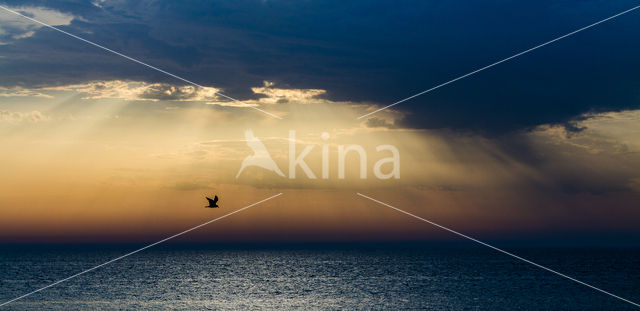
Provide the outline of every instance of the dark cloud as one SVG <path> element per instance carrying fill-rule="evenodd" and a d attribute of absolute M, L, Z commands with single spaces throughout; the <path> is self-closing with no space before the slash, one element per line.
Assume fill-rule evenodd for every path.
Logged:
<path fill-rule="evenodd" d="M 372 128 L 380 127 L 392 129 L 397 128 L 396 124 L 388 121 L 387 120 L 376 117 L 371 117 L 370 119 L 369 117 L 365 123 L 366 126 Z"/>
<path fill-rule="evenodd" d="M 625 143 L 610 137 L 605 137 L 588 130 L 584 124 L 577 123 L 573 126 L 583 129 L 576 132 L 568 132 L 564 126 L 565 133 L 550 134 L 550 129 L 543 130 L 539 129 L 529 133 L 513 133 L 490 141 L 495 144 L 492 149 L 506 157 L 528 167 L 536 172 L 536 178 L 525 179 L 528 186 L 540 193 L 548 193 L 604 195 L 634 191 L 633 184 L 639 176 L 640 159 L 637 152 L 632 152 Z"/>
<path fill-rule="evenodd" d="M 329 99 L 388 104 L 633 6 L 634 1 L 509 1 L 412 1 L 400 3 L 393 1 L 187 1 L 106 1 L 97 6 L 84 1 L 42 2 L 20 2 L 19 5 L 42 5 L 79 17 L 63 28 L 201 84 L 223 88 L 229 95 L 243 99 L 256 97 L 249 87 L 261 85 L 263 80 L 274 81 L 281 87 L 325 89 Z M 397 106 L 406 116 L 399 125 L 423 128 L 446 128 L 496 134 L 531 128 L 541 124 L 566 124 L 571 131 L 572 120 L 586 112 L 615 111 L 640 107 L 640 59 L 640 26 L 639 11 L 631 13 L 483 72 Z M 46 29 L 38 29 L 34 35 L 0 47 L 0 85 L 50 85 L 106 79 L 126 79 L 151 82 L 176 82 L 172 78 Z"/>

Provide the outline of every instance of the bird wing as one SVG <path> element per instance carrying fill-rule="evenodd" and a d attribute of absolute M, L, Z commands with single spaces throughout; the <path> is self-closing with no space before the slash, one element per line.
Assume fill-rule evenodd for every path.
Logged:
<path fill-rule="evenodd" d="M 217 198 L 214 200 L 213 200 L 208 197 L 206 197 L 207 201 L 208 199 L 209 205 L 214 205 L 216 203 L 217 199 Z"/>
<path fill-rule="evenodd" d="M 218 201 L 218 199 L 217 195 L 216 195 L 213 200 L 213 202 L 215 205 Z"/>

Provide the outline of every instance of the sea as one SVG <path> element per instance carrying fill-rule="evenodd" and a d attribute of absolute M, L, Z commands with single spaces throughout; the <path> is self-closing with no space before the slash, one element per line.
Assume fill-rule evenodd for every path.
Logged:
<path fill-rule="evenodd" d="M 0 310 L 639 310 L 637 306 L 487 248 L 477 247 L 448 247 L 421 245 L 379 245 L 375 244 L 303 245 L 158 245 L 104 266 L 0 307 Z M 135 250 L 137 245 L 4 245 L 0 246 L 0 304 Z M 508 251 L 636 303 L 640 301 L 640 249 L 626 248 L 615 249 L 531 248 L 515 248 Z"/>

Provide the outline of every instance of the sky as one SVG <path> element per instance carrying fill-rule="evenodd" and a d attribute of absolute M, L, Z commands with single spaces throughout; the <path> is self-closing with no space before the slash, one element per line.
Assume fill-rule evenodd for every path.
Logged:
<path fill-rule="evenodd" d="M 0 1 L 1 5 L 203 86 L 197 87 L 0 9 L 0 242 L 137 242 L 158 240 L 278 193 L 284 195 L 179 238 L 182 242 L 434 241 L 459 239 L 453 235 L 356 195 L 357 191 L 461 232 L 486 240 L 560 242 L 571 245 L 636 245 L 640 240 L 640 69 L 640 11 L 627 14 L 378 113 L 359 119 L 362 115 L 637 5 L 632 1 L 406 1 L 92 1 Z M 286 176 L 251 166 L 236 177 L 242 163 L 252 152 L 244 135 L 250 128 Z M 308 148 L 312 148 L 304 158 L 315 179 L 298 166 L 292 179 L 290 162 Z M 344 157 L 345 178 L 340 178 L 340 149 L 361 145 L 366 161 L 355 150 Z M 219 194 L 221 209 L 205 209 L 204 195 Z M 391 145 L 398 151 L 398 165 L 380 163 L 393 154 L 377 147 Z M 386 175 L 397 169 L 397 178 L 377 178 L 376 167 Z M 252 107 L 275 114 L 279 120 Z M 220 93 L 243 102 L 231 101 Z"/>

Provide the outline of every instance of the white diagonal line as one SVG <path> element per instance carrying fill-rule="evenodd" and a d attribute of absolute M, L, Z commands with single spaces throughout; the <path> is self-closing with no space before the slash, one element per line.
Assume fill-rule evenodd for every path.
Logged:
<path fill-rule="evenodd" d="M 10 303 L 26 297 L 43 290 L 69 280 L 86 273 L 94 270 L 101 267 L 117 261 L 134 254 L 146 249 L 162 243 L 179 236 L 229 216 L 254 206 L 282 195 L 282 193 L 277 194 L 257 202 L 251 204 L 219 217 L 211 220 L 204 223 L 181 232 L 173 235 L 164 239 L 148 245 L 131 252 L 98 265 L 91 268 L 57 281 L 44 287 L 38 289 L 0 304 L 0 308 L 1 307 Z"/>
<path fill-rule="evenodd" d="M 495 66 L 499 64 L 510 60 L 560 40 L 610 20 L 637 9 L 640 8 L 640 5 L 614 15 L 581 28 L 556 38 L 523 51 L 473 71 L 423 91 L 376 110 L 358 117 L 358 120 L 399 104 L 406 101 L 430 92 L 447 85 L 470 76 Z"/>
<path fill-rule="evenodd" d="M 192 85 L 204 89 L 205 87 L 201 85 L 176 75 L 151 65 L 113 50 L 88 40 L 65 31 L 30 17 L 24 15 L 8 8 L 0 5 L 0 8 L 6 11 L 17 15 L 54 30 L 102 49 L 122 57 L 129 60 L 145 66 Z M 278 119 L 282 119 L 281 117 L 241 101 L 219 92 L 215 92 L 215 94 L 248 107 L 256 110 Z"/>
<path fill-rule="evenodd" d="M 640 307 L 640 304 L 634 302 L 611 293 L 584 282 L 581 281 L 531 261 L 511 253 L 481 241 L 461 233 L 418 216 L 395 207 L 360 193 L 355 193 L 358 195 L 385 206 L 410 216 L 423 221 L 440 228 L 472 241 L 495 250 L 507 255 L 525 262 L 573 281 L 585 286 L 603 293 L 638 307 Z"/>

